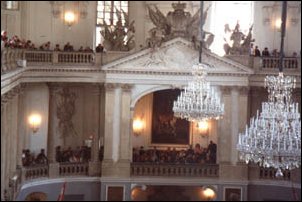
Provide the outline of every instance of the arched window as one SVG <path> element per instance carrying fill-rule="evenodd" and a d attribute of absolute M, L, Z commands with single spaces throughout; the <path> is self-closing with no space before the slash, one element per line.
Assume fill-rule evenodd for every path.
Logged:
<path fill-rule="evenodd" d="M 225 54 L 223 46 L 226 42 L 230 42 L 229 40 L 230 34 L 227 29 L 228 27 L 232 30 L 234 30 L 237 23 L 238 22 L 240 26 L 240 30 L 245 34 L 247 34 L 251 25 L 253 24 L 253 1 L 215 1 L 212 6 L 212 10 L 210 30 L 215 36 L 214 42 L 210 48 L 213 52 L 221 56 Z M 224 25 L 228 24 L 228 26 Z"/>
<path fill-rule="evenodd" d="M 123 10 L 126 13 L 128 13 L 128 1 L 97 1 L 97 16 L 96 35 L 96 45 L 97 45 L 102 42 L 102 37 L 100 33 L 100 32 L 102 29 L 104 24 L 110 25 L 114 26 L 116 23 L 118 19 L 117 15 L 116 14 L 116 9 L 120 10 L 119 11 Z M 123 19 L 124 16 L 122 15 L 123 24 L 125 19 Z"/>

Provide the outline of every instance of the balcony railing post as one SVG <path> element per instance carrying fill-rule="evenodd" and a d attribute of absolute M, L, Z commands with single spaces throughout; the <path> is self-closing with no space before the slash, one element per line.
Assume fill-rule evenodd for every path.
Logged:
<path fill-rule="evenodd" d="M 49 166 L 49 178 L 55 178 L 59 177 L 59 167 L 60 167 L 59 163 L 50 163 Z"/>
<path fill-rule="evenodd" d="M 58 62 L 58 52 L 54 51 L 53 53 L 52 51 L 52 62 L 53 64 L 57 64 Z"/>

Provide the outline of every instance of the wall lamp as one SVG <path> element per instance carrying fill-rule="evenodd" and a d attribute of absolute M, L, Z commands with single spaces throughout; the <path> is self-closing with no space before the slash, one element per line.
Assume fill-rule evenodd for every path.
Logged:
<path fill-rule="evenodd" d="M 207 121 L 200 121 L 202 122 L 198 122 L 197 125 L 198 130 L 200 135 L 203 137 L 204 137 L 208 136 L 209 124 Z"/>
<path fill-rule="evenodd" d="M 38 130 L 41 124 L 41 115 L 37 114 L 31 114 L 28 119 L 31 130 L 32 128 L 33 133 L 36 133 Z"/>
<path fill-rule="evenodd" d="M 133 123 L 133 132 L 135 136 L 138 136 L 142 134 L 144 126 L 144 123 L 142 119 L 138 118 L 134 120 Z"/>

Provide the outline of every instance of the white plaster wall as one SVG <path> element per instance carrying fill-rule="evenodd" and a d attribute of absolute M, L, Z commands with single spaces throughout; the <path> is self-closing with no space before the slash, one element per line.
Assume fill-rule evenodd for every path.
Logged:
<path fill-rule="evenodd" d="M 94 39 L 95 32 L 96 12 L 96 1 L 90 1 L 88 5 L 88 14 L 86 19 L 79 19 L 77 24 L 73 25 L 70 30 L 63 22 L 62 16 L 58 18 L 54 18 L 51 12 L 52 11 L 52 7 L 49 1 L 28 1 L 26 7 L 28 11 L 26 17 L 22 20 L 21 24 L 25 24 L 24 30 L 28 30 L 27 40 L 29 39 L 39 47 L 40 45 L 49 41 L 51 42 L 51 48 L 54 48 L 55 44 L 61 44 L 61 49 L 65 43 L 69 42 L 73 45 L 76 50 L 81 46 L 85 47 L 88 46 L 92 47 Z M 67 4 L 66 8 L 70 7 Z"/>
<path fill-rule="evenodd" d="M 255 45 L 259 46 L 260 50 L 263 50 L 266 46 L 270 51 L 276 49 L 280 50 L 280 43 L 281 35 L 279 31 L 277 31 L 273 24 L 277 18 L 281 18 L 281 0 L 277 5 L 275 12 L 270 14 L 271 23 L 265 24 L 263 21 L 264 17 L 267 16 L 267 12 L 263 8 L 263 6 L 273 6 L 276 1 L 255 1 L 254 6 L 255 13 L 254 16 L 254 23 L 253 36 L 255 39 Z M 287 20 L 286 32 L 284 44 L 284 49 L 285 55 L 291 56 L 294 51 L 299 54 L 301 48 L 301 12 L 302 11 L 298 12 L 299 8 L 299 1 L 291 1 L 293 2 L 288 1 Z M 293 17 L 297 17 L 299 22 L 295 25 L 290 22 Z M 296 6 L 297 10 L 293 8 Z"/>
<path fill-rule="evenodd" d="M 29 149 L 37 155 L 43 147 L 47 153 L 47 137 L 48 129 L 49 97 L 49 93 L 47 85 L 39 83 L 40 84 L 28 84 L 25 91 L 24 100 L 24 104 L 23 104 L 26 120 L 27 121 L 30 114 L 37 113 L 41 115 L 42 119 L 41 125 L 38 131 L 34 135 L 30 128 L 28 123 L 25 124 L 25 130 L 26 134 L 25 135 L 27 140 L 26 141 L 28 144 L 25 145 L 28 147 L 23 149 Z"/>

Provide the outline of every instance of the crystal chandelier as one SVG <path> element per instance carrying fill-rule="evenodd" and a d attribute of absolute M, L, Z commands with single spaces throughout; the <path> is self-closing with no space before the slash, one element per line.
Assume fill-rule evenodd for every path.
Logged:
<path fill-rule="evenodd" d="M 174 116 L 184 119 L 187 119 L 188 121 L 199 122 L 210 119 L 218 119 L 222 118 L 224 110 L 224 105 L 220 103 L 220 98 L 215 91 L 206 80 L 208 65 L 201 62 L 202 50 L 202 37 L 201 37 L 199 49 L 199 64 L 193 66 L 192 71 L 193 76 L 193 80 L 186 86 L 177 99 L 173 104 L 173 108 Z M 202 18 L 203 8 L 203 0 L 200 3 L 201 8 L 200 13 L 201 36 L 203 36 L 203 31 L 202 27 L 204 23 Z"/>
<path fill-rule="evenodd" d="M 218 119 L 222 118 L 224 110 L 224 105 L 220 103 L 220 99 L 214 89 L 210 87 L 210 83 L 206 81 L 206 77 L 207 73 L 206 71 L 207 65 L 202 63 L 193 66 L 193 81 L 189 82 L 180 95 L 174 103 L 173 107 L 174 115 L 175 116 L 183 119 L 187 119 L 189 121 L 200 122 L 204 120 L 211 119 Z"/>
<path fill-rule="evenodd" d="M 259 117 L 259 111 L 257 111 L 257 115 L 250 120 L 250 128 L 246 127 L 245 133 L 239 134 L 239 137 L 237 147 L 240 153 L 240 159 L 247 162 L 252 161 L 266 167 L 272 167 L 277 169 L 276 176 L 283 176 L 281 169 L 293 169 L 299 167 L 301 164 L 301 125 L 300 114 L 298 110 L 298 103 L 293 103 L 292 98 L 292 92 L 295 87 L 296 81 L 294 77 L 288 76 L 284 76 L 282 71 L 283 59 L 283 47 L 286 16 L 286 2 L 283 4 L 281 45 L 280 68 L 279 76 L 267 76 L 264 81 L 264 85 L 268 88 L 268 102 L 262 103 L 262 111 Z"/>

